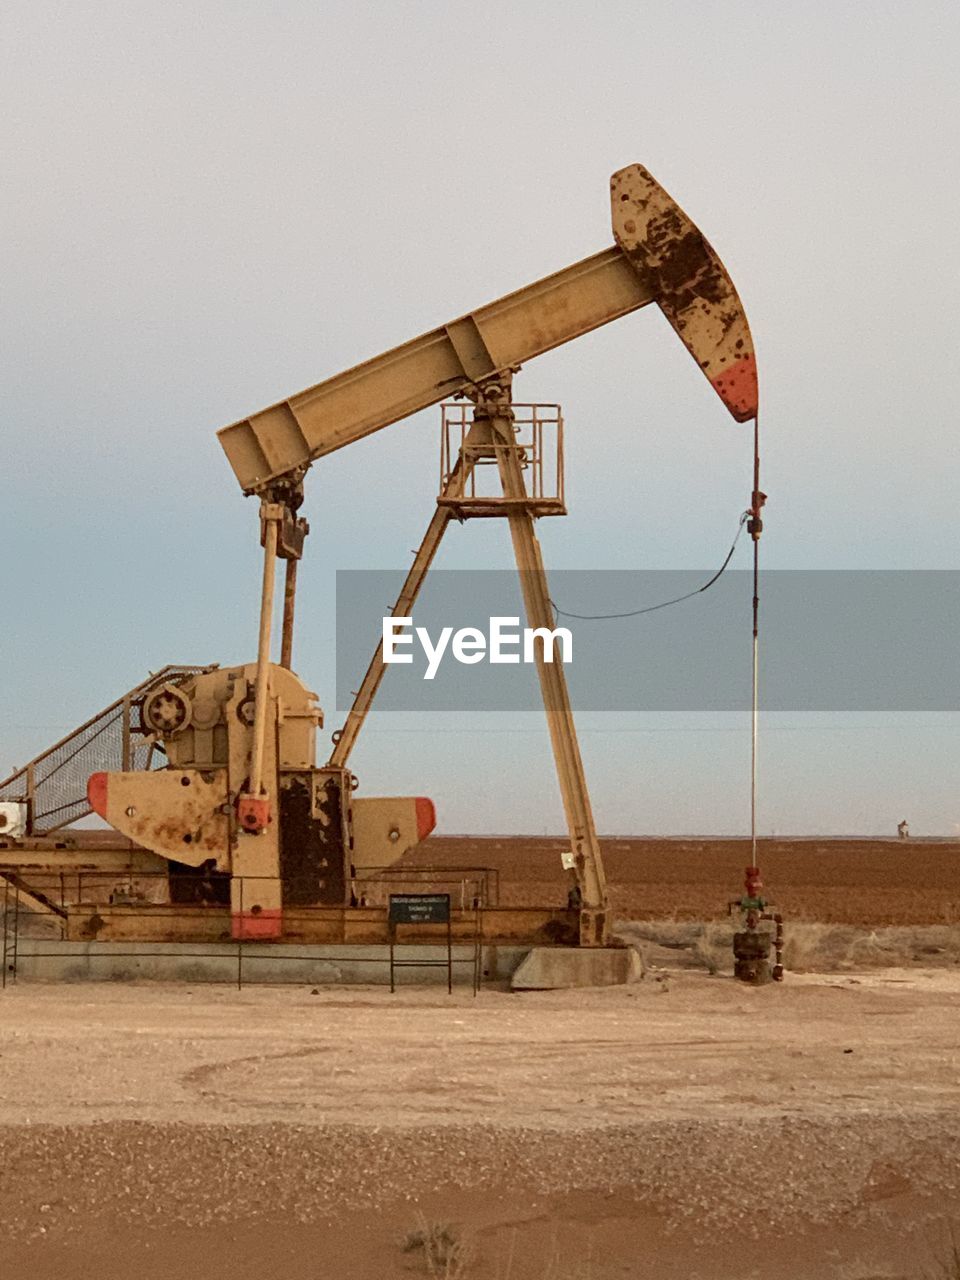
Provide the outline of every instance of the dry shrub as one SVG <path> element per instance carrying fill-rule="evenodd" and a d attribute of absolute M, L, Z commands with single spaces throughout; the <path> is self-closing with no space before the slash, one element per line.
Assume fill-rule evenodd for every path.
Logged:
<path fill-rule="evenodd" d="M 830 972 L 854 969 L 906 967 L 914 965 L 953 964 L 960 962 L 960 929 L 956 926 L 902 926 L 868 929 L 845 925 L 825 925 L 798 923 L 791 926 L 788 922 L 785 932 L 785 967 L 798 972 Z"/>
<path fill-rule="evenodd" d="M 638 945 L 647 943 L 678 950 L 692 946 L 704 928 L 703 923 L 666 919 L 620 922 L 616 927 L 616 934 L 625 940 Z"/>
<path fill-rule="evenodd" d="M 853 926 L 833 925 L 799 922 L 785 927 L 784 938 L 784 963 L 786 969 L 796 972 L 832 971 L 846 967 L 850 951 L 859 931 Z"/>
<path fill-rule="evenodd" d="M 409 1232 L 402 1243 L 404 1253 L 420 1253 L 426 1274 L 436 1280 L 458 1280 L 465 1275 L 469 1261 L 469 1252 L 457 1228 L 448 1223 L 427 1221 L 422 1215 L 418 1215 L 418 1226 Z"/>
<path fill-rule="evenodd" d="M 785 921 L 784 927 L 784 967 L 791 972 L 826 973 L 856 969 L 904 967 L 918 965 L 926 967 L 960 964 L 960 925 L 894 926 L 871 929 L 848 925 Z M 706 968 L 710 973 L 732 972 L 732 939 L 739 922 L 727 919 L 704 922 L 666 920 L 626 922 L 617 926 L 618 934 L 638 949 L 648 963 L 657 948 L 675 954 L 675 961 L 661 955 L 660 963 L 674 963 L 679 967 Z"/>
<path fill-rule="evenodd" d="M 635 947 L 648 968 L 652 949 L 661 948 L 676 953 L 676 963 L 685 967 L 704 968 L 712 974 L 732 969 L 732 942 L 735 926 L 732 921 L 695 922 L 670 920 L 625 922 L 617 926 L 617 935 Z"/>
<path fill-rule="evenodd" d="M 700 934 L 694 941 L 691 948 L 691 953 L 694 959 L 705 967 L 712 976 L 732 967 L 732 949 L 735 927 L 733 922 L 705 922 Z"/>

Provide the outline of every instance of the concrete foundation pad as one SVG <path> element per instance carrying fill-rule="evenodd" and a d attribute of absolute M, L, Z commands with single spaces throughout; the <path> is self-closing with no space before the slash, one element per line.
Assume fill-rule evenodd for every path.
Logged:
<path fill-rule="evenodd" d="M 639 980 L 643 975 L 643 965 L 640 955 L 632 947 L 584 948 L 538 947 L 531 950 L 512 975 L 511 986 L 513 990 L 550 990 L 627 984 Z"/>
<path fill-rule="evenodd" d="M 381 945 L 288 944 L 258 941 L 247 943 L 123 943 L 20 939 L 15 964 L 8 963 L 7 983 L 20 982 L 158 981 L 192 983 L 210 982 L 237 985 L 289 983 L 313 986 L 363 984 L 386 985 L 389 981 L 389 948 Z M 447 984 L 446 947 L 405 945 L 396 947 L 397 963 L 430 961 L 430 967 L 398 968 L 395 975 L 397 984 Z M 526 947 L 484 945 L 480 956 L 482 982 L 506 982 L 526 954 Z M 471 989 L 475 954 L 473 946 L 454 945 L 452 954 L 454 990 Z"/>

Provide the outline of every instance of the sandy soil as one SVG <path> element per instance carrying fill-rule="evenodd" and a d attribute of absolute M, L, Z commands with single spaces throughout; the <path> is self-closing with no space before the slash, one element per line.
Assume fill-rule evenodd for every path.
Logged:
<path fill-rule="evenodd" d="M 609 1277 L 918 1277 L 933 1273 L 947 1223 L 960 1219 L 960 972 L 955 967 L 792 977 L 782 986 L 753 989 L 689 970 L 656 968 L 632 988 L 592 992 L 441 994 L 428 990 L 248 989 L 157 986 L 19 986 L 0 996 L 0 1208 L 3 1278 L 283 1277 L 287 1280 L 385 1280 L 431 1272 L 423 1248 L 401 1245 L 423 1223 L 451 1222 L 468 1252 L 434 1273 L 497 1280 L 605 1280 Z"/>
<path fill-rule="evenodd" d="M 960 922 L 960 842 L 943 840 L 821 839 L 761 839 L 758 855 L 768 895 L 788 919 L 873 926 Z M 750 860 L 748 841 L 729 838 L 605 838 L 601 843 L 613 910 L 620 918 L 633 920 L 669 917 L 687 920 L 707 920 L 724 912 L 728 900 L 741 894 L 744 869 Z M 432 837 L 407 856 L 404 865 L 483 866 L 499 870 L 501 902 L 505 905 L 560 904 L 567 883 L 559 868 L 561 852 L 570 843 L 562 838 Z"/>

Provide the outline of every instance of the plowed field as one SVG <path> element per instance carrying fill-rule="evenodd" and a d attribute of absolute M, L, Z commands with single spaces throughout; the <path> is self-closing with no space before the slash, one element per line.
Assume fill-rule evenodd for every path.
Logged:
<path fill-rule="evenodd" d="M 960 842 L 950 840 L 842 839 L 775 839 L 760 841 L 759 858 L 768 897 L 788 919 L 872 926 L 954 923 L 960 920 Z M 605 838 L 601 843 L 614 914 L 621 919 L 709 919 L 726 913 L 726 901 L 741 894 L 744 869 L 750 860 L 750 842 L 733 838 Z M 501 905 L 541 905 L 563 903 L 571 878 L 560 866 L 560 853 L 570 845 L 562 838 L 432 836 L 405 860 L 409 866 L 486 867 L 497 872 Z"/>

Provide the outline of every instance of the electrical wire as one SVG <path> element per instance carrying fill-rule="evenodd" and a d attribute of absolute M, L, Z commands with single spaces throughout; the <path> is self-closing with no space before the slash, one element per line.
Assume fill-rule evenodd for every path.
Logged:
<path fill-rule="evenodd" d="M 690 599 L 712 587 L 725 571 L 733 556 L 743 529 L 751 515 L 749 510 L 741 515 L 736 535 L 726 556 L 720 567 L 706 583 L 692 591 L 675 598 L 657 604 L 626 612 L 592 615 L 585 615 L 561 610 L 551 598 L 549 602 L 556 615 L 577 620 L 606 620 L 631 618 L 663 609 Z"/>
<path fill-rule="evenodd" d="M 717 572 L 702 586 L 678 597 L 639 609 L 616 613 L 585 615 L 560 609 L 552 597 L 549 602 L 556 616 L 583 621 L 626 619 L 639 616 L 679 604 L 707 591 L 722 575 L 732 559 L 744 526 L 748 527 L 753 541 L 752 655 L 750 826 L 751 866 L 758 867 L 757 854 L 758 741 L 759 713 L 759 541 L 763 526 L 761 512 L 766 499 L 759 486 L 760 477 L 759 417 L 758 411 L 753 418 L 753 485 L 750 508 L 741 515 L 736 535 L 726 557 Z"/>

